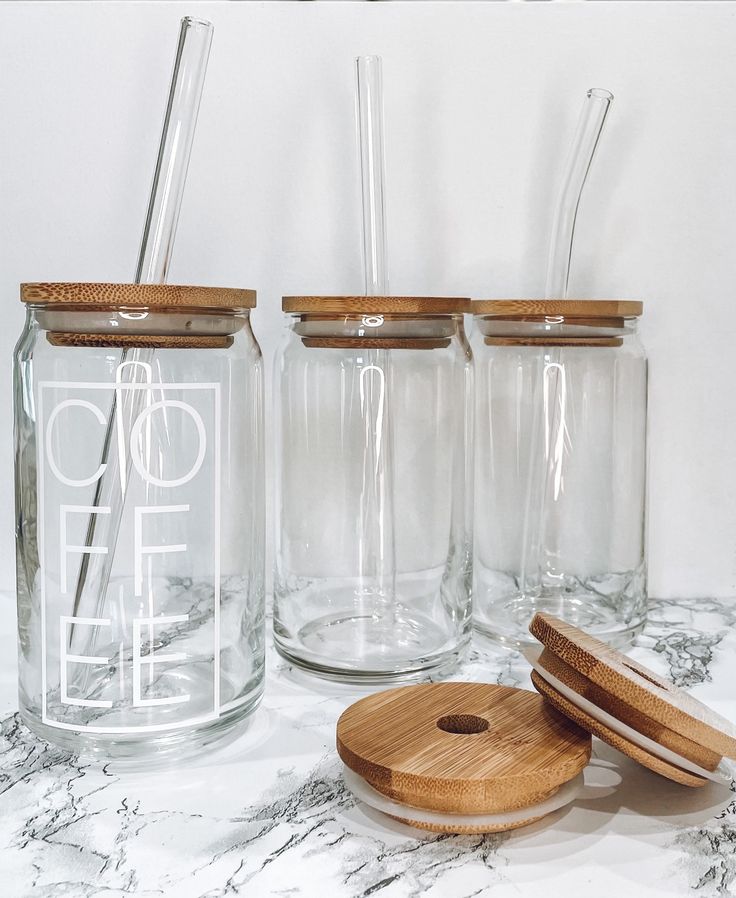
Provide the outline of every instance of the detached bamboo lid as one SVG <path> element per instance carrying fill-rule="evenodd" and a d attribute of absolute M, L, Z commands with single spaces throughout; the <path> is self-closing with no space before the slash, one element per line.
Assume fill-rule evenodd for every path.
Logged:
<path fill-rule="evenodd" d="M 372 315 L 450 315 L 460 314 L 470 311 L 470 300 L 466 298 L 440 297 L 374 296 L 285 296 L 282 300 L 282 311 L 289 313 L 304 313 L 338 315 L 345 314 Z"/>
<path fill-rule="evenodd" d="M 652 770 L 685 785 L 700 786 L 708 781 L 708 772 L 715 771 L 723 756 L 736 757 L 736 728 L 728 721 L 688 694 L 639 663 L 575 627 L 547 614 L 537 613 L 531 622 L 530 631 L 545 647 L 533 665 L 532 680 L 535 688 L 559 710 L 587 730 Z"/>
<path fill-rule="evenodd" d="M 479 315 L 503 318 L 513 318 L 533 316 L 557 316 L 592 319 L 609 318 L 629 318 L 638 317 L 643 314 L 643 303 L 639 301 L 623 300 L 544 299 L 497 299 L 493 300 L 472 300 L 470 310 L 473 315 Z"/>
<path fill-rule="evenodd" d="M 494 831 L 522 826 L 544 815 L 533 810 L 579 774 L 589 760 L 591 749 L 590 736 L 532 692 L 484 683 L 447 682 L 404 687 L 374 694 L 356 702 L 343 713 L 337 724 L 337 750 L 345 765 L 377 792 L 407 808 L 392 816 L 429 829 L 452 832 Z M 531 812 L 510 825 L 453 826 L 452 821 L 439 825 L 419 822 L 412 816 L 419 808 L 451 815 L 491 815 L 528 808 Z"/>
<path fill-rule="evenodd" d="M 154 307 L 171 309 L 182 308 L 215 308 L 223 310 L 248 309 L 256 307 L 256 291 L 243 289 L 161 284 L 79 283 L 71 282 L 56 282 L 52 283 L 25 283 L 20 285 L 20 297 L 23 302 L 46 306 L 131 307 Z"/>

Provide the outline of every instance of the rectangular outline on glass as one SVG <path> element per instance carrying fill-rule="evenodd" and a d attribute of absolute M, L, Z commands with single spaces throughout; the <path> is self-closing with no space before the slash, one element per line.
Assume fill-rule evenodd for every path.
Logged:
<path fill-rule="evenodd" d="M 220 714 L 220 604 L 221 600 L 220 569 L 221 445 L 221 385 L 217 383 L 181 383 L 173 382 L 149 384 L 145 383 L 135 384 L 90 382 L 40 381 L 38 385 L 38 419 L 41 425 L 41 437 L 39 441 L 39 516 L 41 523 L 38 534 L 41 582 L 42 688 L 42 722 L 51 727 L 79 732 L 89 732 L 107 734 L 141 732 L 163 732 L 216 720 Z M 45 438 L 43 411 L 43 388 L 99 390 L 139 389 L 160 390 L 172 389 L 181 390 L 212 390 L 214 394 L 215 439 L 214 542 L 214 623 L 213 690 L 213 712 L 171 724 L 119 727 L 69 724 L 49 718 L 47 711 L 47 669 L 45 540 L 43 539 L 45 524 L 44 472 L 46 459 L 44 454 Z"/>

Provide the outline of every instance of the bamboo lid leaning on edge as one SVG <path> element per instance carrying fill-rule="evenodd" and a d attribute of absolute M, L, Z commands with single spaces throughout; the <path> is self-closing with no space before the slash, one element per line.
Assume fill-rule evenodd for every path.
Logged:
<path fill-rule="evenodd" d="M 536 689 L 556 708 L 586 730 L 655 772 L 684 785 L 701 786 L 710 780 L 727 783 L 731 778 L 717 769 L 723 757 L 736 757 L 736 727 L 688 694 L 644 666 L 597 639 L 551 615 L 537 613 L 530 624 L 530 631 L 542 644 L 542 649 L 529 649 L 525 653 L 533 668 L 532 681 Z"/>

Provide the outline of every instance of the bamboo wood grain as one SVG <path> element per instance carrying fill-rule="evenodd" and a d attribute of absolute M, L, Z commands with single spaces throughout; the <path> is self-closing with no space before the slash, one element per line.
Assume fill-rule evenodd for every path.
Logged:
<path fill-rule="evenodd" d="M 302 337 L 302 344 L 309 348 L 365 349 L 408 349 L 421 350 L 445 348 L 451 344 L 450 338 L 435 339 L 429 338 L 425 339 L 419 338 L 415 339 L 407 338 L 392 339 L 388 338 L 368 338 Z"/>
<path fill-rule="evenodd" d="M 439 824 L 432 824 L 411 819 L 410 812 L 406 818 L 393 815 L 389 815 L 400 822 L 408 824 L 416 828 L 434 832 L 463 835 L 505 832 L 529 825 L 542 819 L 546 815 L 531 817 L 512 824 L 497 825 L 469 826 L 450 824 L 445 825 Z"/>
<path fill-rule="evenodd" d="M 300 322 L 335 322 L 338 318 L 340 321 L 359 322 L 365 317 L 365 313 L 359 312 L 344 312 L 337 314 L 334 312 L 325 314 L 314 312 L 306 312 L 302 313 L 293 313 L 299 315 Z M 422 320 L 441 320 L 447 318 L 447 313 L 434 315 L 429 313 L 421 315 Z M 389 321 L 404 321 L 404 317 L 400 314 L 385 313 L 380 316 Z"/>
<path fill-rule="evenodd" d="M 534 686 L 557 710 L 564 714 L 583 728 L 626 755 L 654 772 L 683 785 L 691 787 L 700 787 L 708 783 L 706 779 L 669 763 L 655 756 L 621 736 L 574 705 L 543 679 L 536 671 L 531 671 L 531 678 Z"/>
<path fill-rule="evenodd" d="M 624 300 L 540 299 L 498 299 L 496 300 L 472 300 L 470 310 L 472 314 L 504 318 L 508 316 L 573 316 L 593 318 L 624 317 L 640 317 L 643 312 L 643 303 L 639 301 Z"/>
<path fill-rule="evenodd" d="M 596 316 L 598 317 L 586 317 L 574 315 L 554 316 L 524 315 L 503 315 L 502 322 L 525 323 L 540 323 L 540 318 L 549 317 L 557 317 L 564 318 L 564 323 L 582 327 L 623 329 L 626 325 L 626 319 L 620 316 L 614 317 Z"/>
<path fill-rule="evenodd" d="M 470 300 L 466 298 L 435 297 L 381 296 L 285 296 L 282 300 L 282 311 L 289 313 L 300 313 L 341 314 L 346 313 L 372 315 L 386 314 L 399 315 L 418 315 L 427 314 L 438 315 L 461 314 L 470 310 Z"/>
<path fill-rule="evenodd" d="M 494 337 L 486 336 L 484 340 L 485 345 L 496 346 L 571 347 L 619 347 L 623 345 L 623 337 L 568 337 L 564 338 L 558 337 L 506 337 L 502 336 Z"/>
<path fill-rule="evenodd" d="M 227 336 L 199 336 L 126 334 L 91 334 L 48 332 L 46 338 L 52 346 L 69 347 L 172 348 L 229 348 L 233 342 L 233 337 Z"/>
<path fill-rule="evenodd" d="M 73 305 L 106 307 L 144 307 L 244 309 L 254 308 L 256 304 L 256 294 L 254 290 L 162 284 L 141 284 L 49 282 L 45 283 L 25 283 L 20 285 L 20 297 L 23 302 L 47 306 L 52 305 Z"/>
<path fill-rule="evenodd" d="M 731 723 L 691 696 L 647 668 L 613 648 L 578 629 L 550 615 L 537 613 L 530 624 L 530 630 L 548 651 L 609 696 L 608 702 L 609 712 L 620 719 L 622 714 L 640 714 L 658 726 L 702 746 L 714 754 L 736 757 L 736 728 Z"/>
<path fill-rule="evenodd" d="M 406 819 L 411 820 L 410 806 L 459 814 L 489 814 L 532 806 L 553 794 L 563 784 L 575 777 L 587 764 L 592 750 L 588 734 L 556 711 L 533 692 L 489 684 L 452 682 L 405 687 L 371 695 L 353 704 L 342 714 L 337 725 L 337 750 L 344 763 L 382 794 L 409 806 Z M 460 731 L 449 732 L 441 726 Z"/>
<path fill-rule="evenodd" d="M 539 659 L 539 663 L 555 677 L 571 689 L 603 710 L 650 739 L 706 769 L 715 770 L 722 758 L 721 754 L 712 751 L 704 746 L 673 731 L 638 711 L 634 708 L 614 698 L 606 691 L 575 670 L 547 649 L 545 649 Z"/>

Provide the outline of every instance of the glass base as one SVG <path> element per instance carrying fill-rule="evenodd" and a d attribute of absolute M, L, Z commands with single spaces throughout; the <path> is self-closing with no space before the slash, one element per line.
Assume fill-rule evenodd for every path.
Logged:
<path fill-rule="evenodd" d="M 448 672 L 459 660 L 470 639 L 470 627 L 466 628 L 461 639 L 448 639 L 447 631 L 430 618 L 415 614 L 381 620 L 373 616 L 346 613 L 326 615 L 311 621 L 300 629 L 295 639 L 289 639 L 274 631 L 275 646 L 283 657 L 303 669 L 324 678 L 349 683 L 378 683 L 417 678 L 428 673 Z"/>
<path fill-rule="evenodd" d="M 236 737 L 247 719 L 260 703 L 264 688 L 260 686 L 234 708 L 221 714 L 213 720 L 169 731 L 142 733 L 100 733 L 76 730 L 68 730 L 46 724 L 21 704 L 20 713 L 23 723 L 36 735 L 45 741 L 77 755 L 122 768 L 140 767 L 140 762 L 145 762 L 146 769 L 164 766 L 171 762 L 193 757 L 204 750 L 219 746 Z"/>
<path fill-rule="evenodd" d="M 551 614 L 581 629 L 614 647 L 619 648 L 629 645 L 642 630 L 647 619 L 644 612 L 629 620 L 622 620 L 621 615 L 615 608 L 601 602 L 599 596 L 572 596 L 568 594 L 552 594 L 537 596 L 521 595 L 504 597 L 493 601 L 483 600 L 477 602 L 474 623 L 474 627 L 477 633 L 505 646 L 518 649 L 539 643 L 527 628 L 535 614 L 539 612 Z M 482 606 L 482 613 L 477 609 Z"/>

